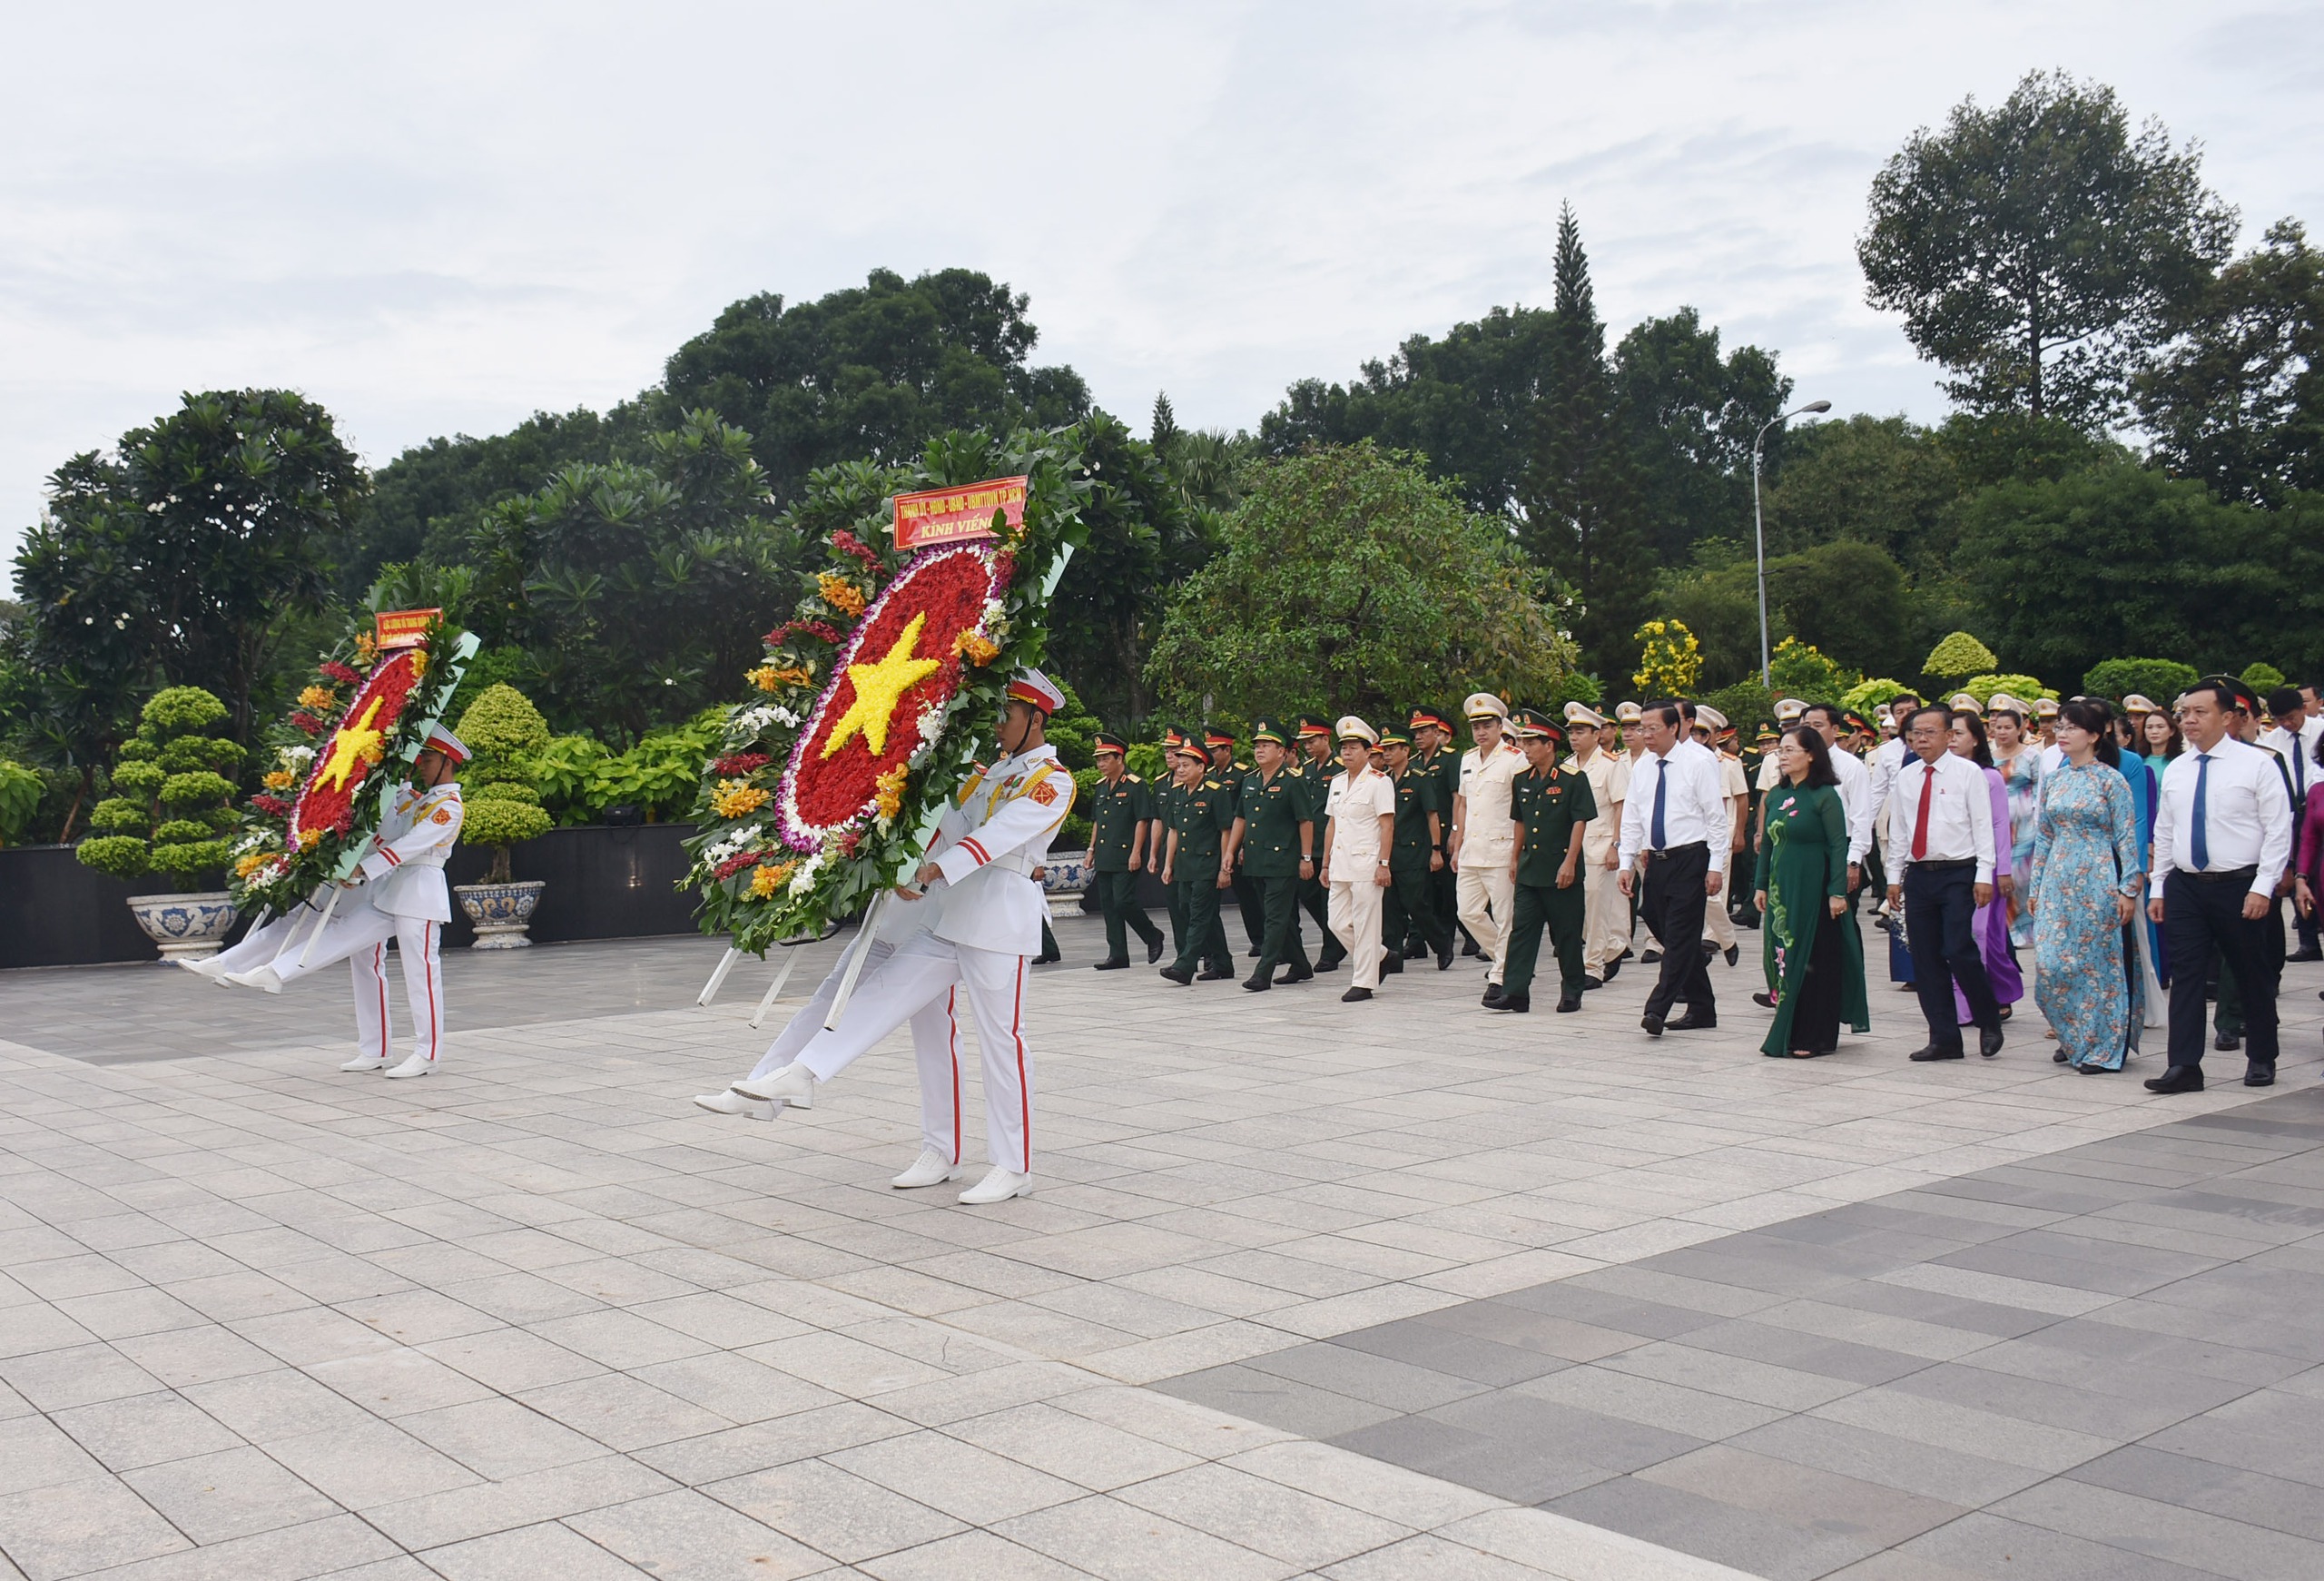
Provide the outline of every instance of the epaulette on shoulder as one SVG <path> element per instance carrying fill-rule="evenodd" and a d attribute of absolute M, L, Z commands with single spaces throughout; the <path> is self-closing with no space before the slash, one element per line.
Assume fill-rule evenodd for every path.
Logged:
<path fill-rule="evenodd" d="M 1133 773 L 1124 776 L 1129 783 L 1136 784 L 1143 783 L 1139 776 Z"/>
<path fill-rule="evenodd" d="M 1217 790 L 1223 788 L 1223 783 L 1215 779 L 1206 779 L 1203 783 L 1203 787 L 1206 789 Z"/>

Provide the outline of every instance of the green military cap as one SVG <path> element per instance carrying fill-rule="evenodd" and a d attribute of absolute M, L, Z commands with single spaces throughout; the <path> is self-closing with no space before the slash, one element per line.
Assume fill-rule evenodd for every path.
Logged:
<path fill-rule="evenodd" d="M 1175 756 L 1181 756 L 1193 757 L 1206 766 L 1209 762 L 1209 752 L 1199 738 L 1182 738 L 1168 747 L 1169 755 Z"/>
<path fill-rule="evenodd" d="M 1254 720 L 1251 732 L 1251 742 L 1271 741 L 1280 746 L 1289 746 L 1292 736 L 1280 722 L 1270 717 L 1261 716 Z"/>
<path fill-rule="evenodd" d="M 1236 738 L 1232 731 L 1222 726 L 1206 726 L 1202 738 L 1210 748 L 1224 747 L 1231 748 L 1236 745 Z"/>
<path fill-rule="evenodd" d="M 1775 723 L 1771 720 L 1762 720 L 1758 725 L 1755 740 L 1756 744 L 1763 746 L 1777 743 L 1780 739 L 1780 734 Z"/>
<path fill-rule="evenodd" d="M 1562 745 L 1567 736 L 1563 726 L 1544 711 L 1530 707 L 1521 707 L 1512 713 L 1512 726 L 1515 735 L 1521 740 L 1545 740 Z"/>
<path fill-rule="evenodd" d="M 1392 716 L 1392 722 L 1382 726 L 1378 735 L 1377 745 L 1384 747 L 1393 745 L 1412 746 L 1412 736 L 1409 728 L 1393 723 Z"/>
<path fill-rule="evenodd" d="M 1448 733 L 1453 732 L 1454 726 L 1448 713 L 1431 706 L 1418 706 L 1412 710 L 1408 723 L 1411 729 L 1433 726 Z"/>
<path fill-rule="evenodd" d="M 1332 739 L 1334 728 L 1330 721 L 1311 714 L 1302 714 L 1296 718 L 1295 735 L 1301 740 L 1315 738 Z"/>
<path fill-rule="evenodd" d="M 1093 751 L 1098 754 L 1109 753 L 1127 756 L 1128 745 L 1126 739 L 1120 736 L 1111 732 L 1100 730 L 1093 734 Z"/>

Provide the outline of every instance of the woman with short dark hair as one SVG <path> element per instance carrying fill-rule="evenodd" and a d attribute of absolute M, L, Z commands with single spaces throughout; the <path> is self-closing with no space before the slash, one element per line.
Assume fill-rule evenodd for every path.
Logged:
<path fill-rule="evenodd" d="M 1769 1057 L 1811 1058 L 1836 1051 L 1842 1018 L 1859 1034 L 1869 1029 L 1860 938 L 1846 914 L 1848 832 L 1828 748 L 1818 728 L 1803 725 L 1787 731 L 1777 746 L 1778 781 L 1765 795 L 1766 884 L 1757 893 L 1776 1016 L 1761 1049 Z"/>
<path fill-rule="evenodd" d="M 2061 708 L 2058 735 L 2064 759 L 2044 778 L 2036 829 L 2030 901 L 2034 936 L 2037 1003 L 2059 1036 L 2058 1060 L 2084 1073 L 2122 1071 L 2142 1016 L 2143 988 L 2130 933 L 2145 884 L 2131 790 L 2122 774 L 2108 707 L 2093 698 L 2073 698 Z"/>

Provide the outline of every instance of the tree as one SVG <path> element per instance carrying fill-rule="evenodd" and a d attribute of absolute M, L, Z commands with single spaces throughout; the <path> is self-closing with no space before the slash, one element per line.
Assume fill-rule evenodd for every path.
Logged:
<path fill-rule="evenodd" d="M 1947 635 L 1933 649 L 1920 666 L 1924 674 L 1941 679 L 1954 680 L 1984 670 L 1994 669 L 1998 662 L 1992 650 L 1972 634 L 1965 631 L 1955 631 Z"/>
<path fill-rule="evenodd" d="M 1950 508 L 1964 489 L 1957 462 L 1938 436 L 1900 416 L 1883 419 L 1860 414 L 1787 433 L 1781 466 L 1766 485 L 1764 500 L 1769 550 L 1774 553 L 1797 552 L 1844 539 L 1870 544 L 1915 571 L 1936 570 L 1949 563 L 1951 551 Z"/>
<path fill-rule="evenodd" d="M 202 874 L 224 869 L 231 851 L 224 836 L 240 825 L 241 815 L 231 805 L 236 785 L 222 770 L 237 769 L 246 754 L 242 745 L 208 733 L 229 716 L 220 699 L 198 687 L 173 687 L 158 691 L 144 705 L 137 732 L 124 743 L 111 777 L 115 795 L 98 804 L 92 815 L 93 836 L 80 843 L 75 854 L 82 864 L 118 878 L 132 879 L 157 871 L 189 887 Z"/>
<path fill-rule="evenodd" d="M 2270 228 L 2262 247 L 2228 265 L 2182 318 L 2179 337 L 2138 374 L 2132 386 L 2142 422 L 2155 437 L 2155 455 L 2176 475 L 2200 479 L 2222 498 L 2280 504 L 2290 489 L 2324 487 L 2324 258 L 2308 245 L 2302 226 L 2289 218 Z"/>
<path fill-rule="evenodd" d="M 1822 650 L 1841 665 L 1868 673 L 1907 668 L 1918 652 L 1907 586 L 1901 568 L 1882 548 L 1867 543 L 1841 540 L 1769 560 L 1767 569 L 1770 604 L 1782 612 L 1785 626 L 1801 641 Z"/>
<path fill-rule="evenodd" d="M 1535 560 L 1575 588 L 1581 609 L 1573 626 L 1589 667 L 1602 675 L 1625 672 L 1638 651 L 1633 633 L 1650 596 L 1653 572 L 1641 522 L 1638 472 L 1628 445 L 1630 420 L 1618 403 L 1604 358 L 1603 337 L 1576 218 L 1568 204 L 1561 213 L 1554 274 L 1556 290 L 1548 380 L 1533 411 L 1533 445 L 1521 485 L 1521 540 Z"/>
<path fill-rule="evenodd" d="M 2083 677 L 2081 693 L 2121 701 L 2135 693 L 2169 708 L 2177 697 L 2194 686 L 2201 675 L 2192 666 L 2168 659 L 2121 658 L 2104 660 L 2091 667 Z"/>
<path fill-rule="evenodd" d="M 253 691 L 272 666 L 290 621 L 320 609 L 330 589 L 329 561 L 369 480 L 322 409 L 291 391 L 251 390 L 187 394 L 178 410 L 123 436 L 113 455 L 78 455 L 52 476 L 49 510 L 17 554 L 17 587 L 30 608 L 35 660 L 60 665 L 94 718 L 111 717 L 123 688 L 161 682 L 210 687 L 228 705 L 230 734 L 246 743 L 251 728 Z"/>
<path fill-rule="evenodd" d="M 1414 458 L 1384 452 L 1368 444 L 1323 448 L 1254 464 L 1245 503 L 1225 524 L 1223 552 L 1189 578 L 1173 599 L 1148 665 L 1149 680 L 1170 707 L 1187 715 L 1350 711 L 1376 719 L 1421 699 L 1485 689 L 1521 699 L 1548 697 L 1574 665 L 1574 650 L 1543 598 L 1543 583 L 1494 520 L 1470 513 L 1446 484 L 1428 479 Z"/>
<path fill-rule="evenodd" d="M 2201 186 L 2198 147 L 2174 150 L 2161 123 L 2148 120 L 2134 137 L 2113 90 L 2053 72 L 2031 72 L 1994 111 L 1965 99 L 1940 134 L 1919 129 L 1874 179 L 1868 225 L 1856 248 L 1873 306 L 1904 313 L 1905 332 L 1920 353 L 1951 371 L 1947 392 L 1973 411 L 2019 410 L 2098 430 L 2120 409 L 2132 366 L 2229 253 L 2237 223 L 2235 212 Z"/>
<path fill-rule="evenodd" d="M 1778 416 L 1791 395 L 1792 380 L 1777 372 L 1773 354 L 1746 344 L 1722 358 L 1718 329 L 1702 325 L 1695 309 L 1684 306 L 1670 317 L 1645 320 L 1624 335 L 1612 354 L 1612 391 L 1628 428 L 1628 445 L 1637 466 L 1641 524 L 1650 544 L 1666 561 L 1679 560 L 1704 537 L 1743 537 L 1750 526 L 1751 442 L 1762 426 Z M 1768 446 L 1779 453 L 1786 438 L 1781 429 L 1769 433 Z"/>
<path fill-rule="evenodd" d="M 1640 649 L 1639 668 L 1631 677 L 1633 684 L 1650 697 L 1691 697 L 1696 690 L 1702 668 L 1699 646 L 1683 622 L 1658 619 L 1645 622 L 1633 636 Z"/>
<path fill-rule="evenodd" d="M 460 835 L 462 843 L 493 847 L 493 861 L 483 883 L 504 884 L 510 880 L 509 845 L 545 835 L 553 824 L 536 786 L 537 756 L 549 745 L 550 736 L 546 721 L 531 702 L 514 687 L 497 684 L 486 690 L 460 714 L 454 731 L 471 750 L 471 761 L 460 778 L 468 794 Z"/>

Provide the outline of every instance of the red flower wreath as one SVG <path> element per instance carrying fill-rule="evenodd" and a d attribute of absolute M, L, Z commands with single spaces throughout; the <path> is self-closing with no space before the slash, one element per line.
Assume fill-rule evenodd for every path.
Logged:
<path fill-rule="evenodd" d="M 385 657 L 354 695 L 328 743 L 317 754 L 313 766 L 291 812 L 286 830 L 286 844 L 294 852 L 310 843 L 307 835 L 344 835 L 351 825 L 355 798 L 378 765 L 380 746 L 391 734 L 410 696 L 419 685 L 425 661 L 420 650 L 405 649 Z"/>
<path fill-rule="evenodd" d="M 867 608 L 832 666 L 832 678 L 801 731 L 777 795 L 778 820 L 784 842 L 798 851 L 818 851 L 829 835 L 861 822 L 876 807 L 882 778 L 905 766 L 922 745 L 921 718 L 949 703 L 961 684 L 964 638 L 979 635 L 990 603 L 1004 591 L 992 548 L 979 543 L 931 548 L 908 565 Z"/>

